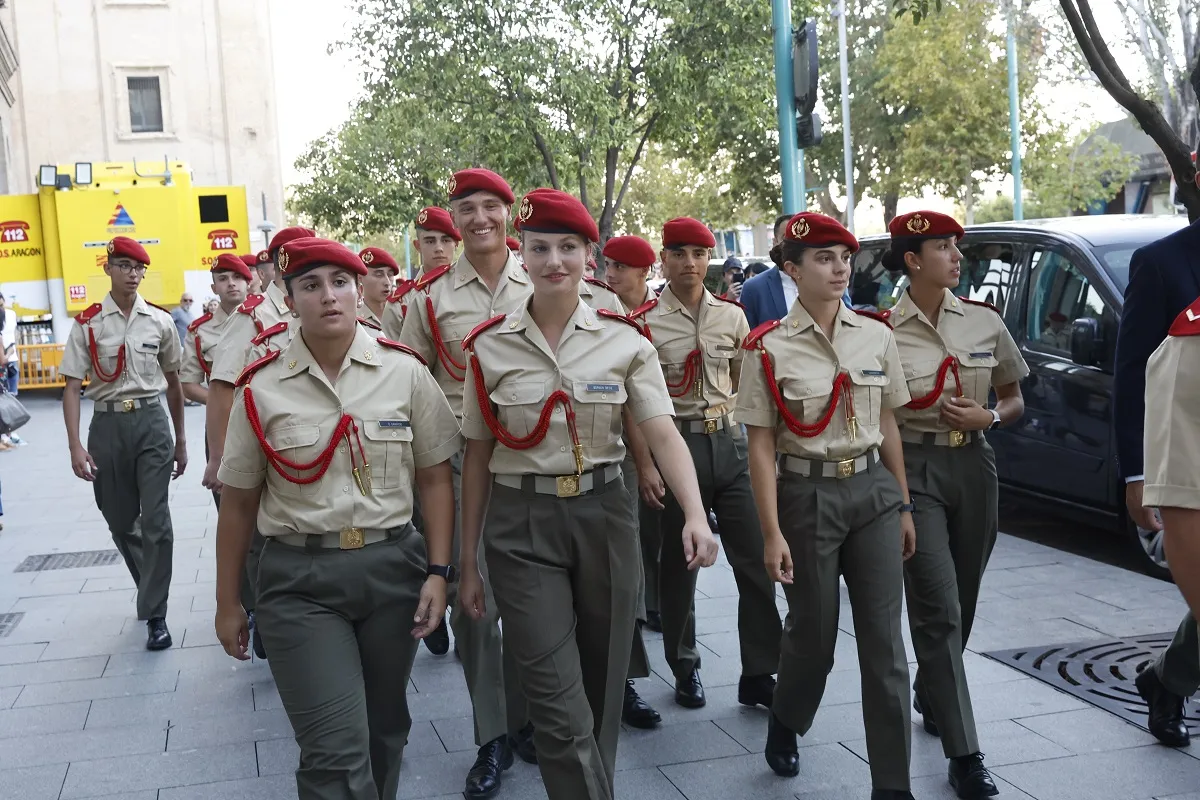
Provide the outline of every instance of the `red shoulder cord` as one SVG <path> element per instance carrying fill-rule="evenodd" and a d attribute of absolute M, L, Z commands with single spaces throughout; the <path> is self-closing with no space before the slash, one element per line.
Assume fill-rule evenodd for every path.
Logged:
<path fill-rule="evenodd" d="M 845 372 L 839 373 L 834 381 L 830 401 L 820 420 L 811 424 L 804 423 L 794 417 L 787 407 L 778 386 L 770 357 L 765 348 L 761 348 L 761 357 L 767 383 L 777 407 L 785 424 L 792 433 L 803 438 L 812 438 L 821 434 L 828 428 L 840 399 L 844 400 L 847 425 L 852 441 L 856 436 L 857 428 L 850 375 Z"/>
<path fill-rule="evenodd" d="M 195 350 L 200 366 L 206 378 L 211 376 L 211 367 L 207 364 L 202 352 L 202 350 L 199 332 L 198 330 L 194 333 Z"/>
<path fill-rule="evenodd" d="M 544 405 L 535 428 L 527 437 L 516 437 L 502 425 L 492 409 L 491 402 L 477 357 L 472 353 L 470 357 L 470 364 L 475 382 L 477 400 L 485 423 L 496 440 L 505 447 L 516 450 L 526 450 L 534 447 L 543 441 L 548 431 L 551 415 L 555 406 L 560 403 L 564 406 L 576 466 L 576 473 L 581 475 L 583 471 L 583 449 L 576 429 L 576 416 L 569 396 L 561 389 L 552 393 Z"/>
<path fill-rule="evenodd" d="M 948 371 L 953 373 L 956 389 L 956 396 L 963 397 L 958 361 L 952 356 L 948 356 L 939 366 L 934 389 L 925 396 L 911 400 L 904 408 L 914 410 L 921 410 L 929 408 L 937 403 L 943 392 Z"/>
<path fill-rule="evenodd" d="M 96 379 L 104 383 L 113 383 L 124 372 L 126 348 L 124 343 L 119 347 L 115 370 L 110 374 L 104 372 L 100 366 L 97 344 L 92 327 L 88 324 L 89 352 L 91 359 L 93 372 Z"/>
<path fill-rule="evenodd" d="M 456 361 L 450 353 L 441 335 L 439 326 L 436 319 L 436 314 L 431 298 L 426 296 L 426 306 L 430 332 L 433 339 L 439 360 L 451 378 L 459 382 L 464 382 L 467 366 Z"/>
<path fill-rule="evenodd" d="M 340 438 L 345 438 L 349 451 L 353 475 L 360 491 L 364 496 L 370 494 L 371 478 L 370 466 L 363 448 L 357 423 L 347 414 L 342 416 L 323 452 L 310 462 L 300 463 L 285 458 L 267 443 L 251 388 L 247 385 L 244 391 L 244 401 L 247 418 L 268 462 L 280 476 L 289 482 L 301 485 L 311 484 L 321 479 L 330 467 L 334 453 Z M 363 464 L 361 472 L 355 457 L 354 444 L 349 437 L 352 429 Z M 294 475 L 284 471 L 283 466 L 301 473 L 316 470 L 314 474 L 306 476 Z"/>

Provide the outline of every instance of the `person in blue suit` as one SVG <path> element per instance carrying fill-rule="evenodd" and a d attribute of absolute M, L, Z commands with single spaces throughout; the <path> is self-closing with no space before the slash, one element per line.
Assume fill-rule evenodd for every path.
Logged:
<path fill-rule="evenodd" d="M 797 296 L 797 288 L 794 281 L 784 273 L 778 264 L 764 272 L 747 279 L 742 286 L 740 301 L 745 311 L 751 330 L 765 322 L 780 319 L 786 316 Z M 793 215 L 783 214 L 776 218 L 773 233 L 773 245 L 783 241 L 784 234 L 783 227 Z M 842 300 L 847 306 L 851 305 L 848 289 Z"/>
<path fill-rule="evenodd" d="M 1147 360 L 1164 340 L 1174 319 L 1200 296 L 1200 220 L 1188 227 L 1136 251 L 1130 262 L 1129 277 L 1117 340 L 1113 395 L 1119 471 L 1125 486 L 1127 510 L 1132 521 L 1145 531 L 1158 532 L 1164 527 L 1154 510 L 1143 508 L 1144 468 L 1143 446 Z M 1200 689 L 1200 638 L 1195 617 L 1190 612 L 1182 621 L 1170 646 L 1137 676 L 1136 686 L 1149 707 L 1148 728 L 1164 744 L 1175 747 L 1188 746 L 1191 737 L 1183 720 L 1185 698 Z"/>

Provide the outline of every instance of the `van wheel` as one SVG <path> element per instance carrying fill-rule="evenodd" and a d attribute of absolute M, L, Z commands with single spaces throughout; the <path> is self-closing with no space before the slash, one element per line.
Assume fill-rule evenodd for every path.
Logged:
<path fill-rule="evenodd" d="M 1170 582 L 1172 578 L 1165 554 L 1163 542 L 1163 531 L 1153 532 L 1145 530 L 1128 521 L 1127 526 L 1132 538 L 1142 555 L 1142 568 L 1148 575 Z"/>

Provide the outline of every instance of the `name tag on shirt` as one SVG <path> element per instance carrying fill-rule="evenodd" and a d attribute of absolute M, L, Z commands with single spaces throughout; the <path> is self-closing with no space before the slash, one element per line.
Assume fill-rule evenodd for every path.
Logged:
<path fill-rule="evenodd" d="M 143 342 L 138 345 L 138 350 L 141 352 L 152 353 L 156 353 L 160 350 L 158 344 L 150 342 Z"/>
<path fill-rule="evenodd" d="M 381 428 L 394 429 L 408 428 L 412 426 L 410 420 L 400 420 L 379 420 L 378 424 Z"/>
<path fill-rule="evenodd" d="M 736 352 L 736 348 L 732 346 L 726 345 L 715 345 L 714 348 L 717 351 L 723 353 L 732 353 Z"/>
<path fill-rule="evenodd" d="M 612 383 L 586 383 L 586 391 L 590 393 L 596 392 L 603 393 L 614 393 L 619 391 L 621 385 Z"/>
<path fill-rule="evenodd" d="M 970 358 L 975 359 L 981 359 L 993 357 L 993 353 L 990 351 L 986 351 L 984 352 L 974 352 L 969 354 Z"/>
<path fill-rule="evenodd" d="M 861 375 L 869 377 L 885 377 L 886 375 L 885 370 L 867 370 L 863 369 L 865 370 L 861 370 Z"/>

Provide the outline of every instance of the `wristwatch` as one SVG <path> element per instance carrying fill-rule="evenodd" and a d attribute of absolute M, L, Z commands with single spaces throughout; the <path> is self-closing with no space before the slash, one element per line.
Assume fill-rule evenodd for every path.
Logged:
<path fill-rule="evenodd" d="M 993 408 L 989 410 L 993 418 L 993 421 L 986 430 L 991 430 L 1000 426 L 1001 422 L 1001 417 L 999 413 L 996 409 Z"/>
<path fill-rule="evenodd" d="M 427 576 L 436 576 L 443 577 L 447 583 L 452 583 L 456 581 L 457 577 L 457 570 L 455 566 L 451 565 L 443 565 L 429 564 L 427 570 Z"/>
<path fill-rule="evenodd" d="M 901 505 L 899 509 L 899 513 L 915 513 L 916 507 L 915 503 L 912 497 L 910 495 L 908 503 Z"/>

